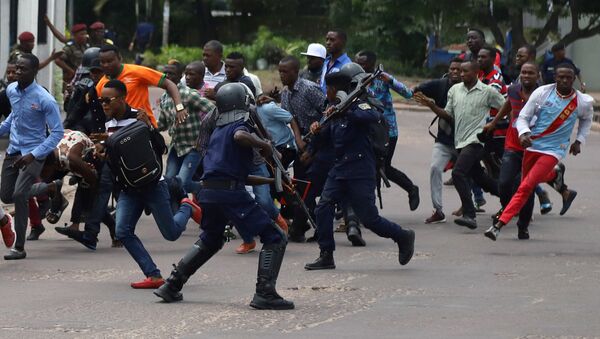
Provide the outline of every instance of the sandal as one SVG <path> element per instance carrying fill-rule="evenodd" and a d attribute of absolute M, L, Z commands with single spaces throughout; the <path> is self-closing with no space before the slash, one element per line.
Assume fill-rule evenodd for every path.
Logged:
<path fill-rule="evenodd" d="M 60 219 L 64 211 L 68 206 L 69 205 L 69 201 L 60 193 L 55 199 L 59 201 L 56 203 L 61 203 L 59 209 L 55 209 L 56 204 L 54 202 L 52 203 L 53 207 L 48 213 L 46 217 L 47 221 L 52 224 L 56 224 Z"/>

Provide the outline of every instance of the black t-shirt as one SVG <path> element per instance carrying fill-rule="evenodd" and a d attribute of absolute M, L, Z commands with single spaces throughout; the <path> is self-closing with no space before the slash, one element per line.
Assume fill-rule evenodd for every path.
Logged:
<path fill-rule="evenodd" d="M 415 92 L 419 91 L 428 97 L 433 99 L 438 107 L 445 108 L 447 101 L 447 93 L 452 85 L 447 77 L 442 79 L 438 79 L 426 82 L 419 85 L 415 88 Z M 436 141 L 446 145 L 454 146 L 454 128 L 450 123 L 442 119 L 438 119 L 438 131 Z"/>

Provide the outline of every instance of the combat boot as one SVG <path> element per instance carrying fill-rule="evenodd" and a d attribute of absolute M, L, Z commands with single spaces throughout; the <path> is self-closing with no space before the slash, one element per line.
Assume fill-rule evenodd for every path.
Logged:
<path fill-rule="evenodd" d="M 335 264 L 333 256 L 333 252 L 329 251 L 326 251 L 322 250 L 319 257 L 312 263 L 310 263 L 306 264 L 304 268 L 307 270 L 314 270 L 331 269 L 335 269 Z"/>
<path fill-rule="evenodd" d="M 181 290 L 189 278 L 193 274 L 215 254 L 219 251 L 210 249 L 199 239 L 194 245 L 179 262 L 174 268 L 170 275 L 166 280 L 164 284 L 153 292 L 157 296 L 161 298 L 166 302 L 174 302 L 183 300 Z"/>
<path fill-rule="evenodd" d="M 285 244 L 270 244 L 264 245 L 260 253 L 257 277 L 256 292 L 250 304 L 250 306 L 256 309 L 262 309 L 283 310 L 294 309 L 294 303 L 284 299 L 276 292 L 276 283 L 284 255 L 286 246 Z"/>
<path fill-rule="evenodd" d="M 358 225 L 355 221 L 351 221 L 348 223 L 348 227 L 346 231 L 348 240 L 352 243 L 352 246 L 361 247 L 367 246 L 366 245 L 366 243 L 362 237 L 362 235 L 360 229 Z"/>
<path fill-rule="evenodd" d="M 411 259 L 414 253 L 414 249 L 415 235 L 414 231 L 410 230 L 401 230 L 401 234 L 394 240 L 397 243 L 399 251 L 399 263 L 402 265 L 406 265 Z"/>

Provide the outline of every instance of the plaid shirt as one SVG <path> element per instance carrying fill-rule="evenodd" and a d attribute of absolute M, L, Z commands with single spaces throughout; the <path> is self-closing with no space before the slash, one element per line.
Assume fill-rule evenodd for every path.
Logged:
<path fill-rule="evenodd" d="M 198 137 L 199 139 L 200 126 L 203 118 L 215 107 L 208 99 L 204 98 L 195 90 L 189 88 L 182 84 L 178 84 L 178 88 L 183 105 L 188 111 L 189 115 L 185 122 L 178 125 L 175 124 L 176 113 L 174 101 L 166 92 L 161 97 L 159 103 L 159 119 L 158 124 L 159 130 L 163 131 L 168 129 L 168 133 L 172 137 L 171 146 L 175 148 L 178 157 L 184 156 L 191 151 L 196 148 Z"/>
<path fill-rule="evenodd" d="M 326 98 L 318 85 L 306 79 L 298 78 L 291 90 L 286 86 L 281 93 L 281 107 L 291 113 L 296 120 L 303 135 L 308 133 L 311 124 L 316 121 L 320 120 L 322 116 L 322 112 Z"/>

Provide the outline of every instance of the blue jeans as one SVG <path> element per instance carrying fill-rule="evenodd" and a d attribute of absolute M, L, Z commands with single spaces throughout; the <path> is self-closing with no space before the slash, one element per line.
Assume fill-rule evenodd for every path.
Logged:
<path fill-rule="evenodd" d="M 184 156 L 178 157 L 174 147 L 172 147 L 168 154 L 166 170 L 164 177 L 169 178 L 177 176 L 181 179 L 183 187 L 187 193 L 196 193 L 200 188 L 200 183 L 192 180 L 194 174 L 202 159 L 200 153 L 194 149 Z"/>
<path fill-rule="evenodd" d="M 166 240 L 173 241 L 177 240 L 186 228 L 186 225 L 191 215 L 192 211 L 191 207 L 186 204 L 182 204 L 174 216 L 171 210 L 169 190 L 166 183 L 163 179 L 155 185 L 141 191 L 124 191 L 120 193 L 117 203 L 116 222 L 116 238 L 120 240 L 147 277 L 160 277 L 160 271 L 155 264 L 139 238 L 134 234 L 136 225 L 143 211 L 145 206 L 148 206 L 162 235 Z"/>
<path fill-rule="evenodd" d="M 380 237 L 396 239 L 402 234 L 402 228 L 398 225 L 380 216 L 375 203 L 375 179 L 338 180 L 329 176 L 326 182 L 318 204 L 317 205 L 315 211 L 317 227 L 317 237 L 320 249 L 326 251 L 335 251 L 335 246 L 333 226 L 333 222 L 335 211 L 335 203 L 344 202 L 353 208 L 356 215 L 365 227 L 371 230 Z"/>

